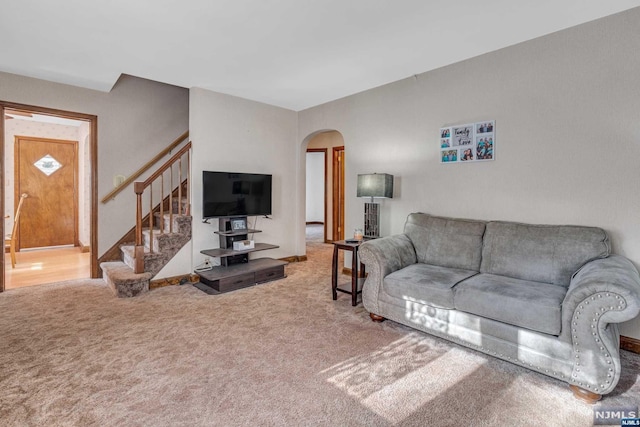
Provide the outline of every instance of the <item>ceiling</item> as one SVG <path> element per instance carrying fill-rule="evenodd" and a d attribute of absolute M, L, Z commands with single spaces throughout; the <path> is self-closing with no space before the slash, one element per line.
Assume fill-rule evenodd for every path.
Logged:
<path fill-rule="evenodd" d="M 640 0 L 457 0 L 115 0 L 99 2 L 80 0 L 17 0 L 4 2 L 0 8 L 0 71 L 12 73 L 109 92 L 122 73 L 189 88 L 198 87 L 266 103 L 298 111 L 336 99 L 638 6 Z"/>

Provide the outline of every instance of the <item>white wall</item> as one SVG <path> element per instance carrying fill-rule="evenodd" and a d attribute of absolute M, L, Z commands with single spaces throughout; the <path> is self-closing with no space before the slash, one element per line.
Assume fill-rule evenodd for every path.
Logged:
<path fill-rule="evenodd" d="M 324 184 L 325 174 L 325 153 L 321 152 L 308 152 L 306 156 L 306 222 L 325 222 L 324 208 L 325 182 Z"/>
<path fill-rule="evenodd" d="M 0 72 L 0 100 L 94 115 L 98 115 L 98 198 L 102 197 L 113 188 L 113 176 L 119 174 L 130 175 L 188 129 L 189 103 L 189 93 L 186 89 L 134 77 L 123 75 L 110 92 L 106 93 Z M 101 255 L 135 224 L 135 195 L 132 189 L 125 191 L 107 204 L 98 204 L 98 255 Z"/>
<path fill-rule="evenodd" d="M 603 227 L 610 233 L 614 252 L 625 255 L 640 267 L 640 198 L 637 191 L 640 151 L 640 34 L 640 8 L 589 23 L 300 112 L 299 117 L 299 164 L 304 161 L 303 151 L 309 135 L 323 129 L 334 129 L 342 133 L 349 152 L 346 161 L 346 230 L 362 224 L 363 204 L 356 197 L 356 174 L 375 171 L 393 174 L 396 179 L 394 199 L 383 201 L 381 235 L 401 232 L 408 213 L 418 211 L 457 217 L 508 220 L 534 223 L 590 225 Z M 489 119 L 496 119 L 496 160 L 491 162 L 445 165 L 439 163 L 439 127 Z M 640 339 L 640 318 L 622 325 L 621 333 Z"/>
<path fill-rule="evenodd" d="M 219 238 L 214 233 L 218 228 L 218 222 L 212 219 L 211 224 L 202 224 L 202 170 L 273 174 L 272 214 L 271 219 L 259 218 L 256 228 L 264 232 L 254 234 L 255 241 L 276 244 L 281 248 L 252 254 L 252 258 L 267 257 L 278 258 L 301 254 L 296 247 L 296 217 L 304 209 L 297 209 L 296 158 L 297 114 L 292 111 L 202 89 L 196 88 L 190 90 L 190 133 L 193 144 L 192 182 L 193 218 L 193 266 L 203 263 L 204 257 L 200 250 L 219 247 Z"/>

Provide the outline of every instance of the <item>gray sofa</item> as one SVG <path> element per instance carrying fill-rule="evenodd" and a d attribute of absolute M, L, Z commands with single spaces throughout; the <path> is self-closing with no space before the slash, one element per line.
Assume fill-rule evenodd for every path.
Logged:
<path fill-rule="evenodd" d="M 605 231 L 596 227 L 537 225 L 497 221 L 481 221 L 438 217 L 415 212 L 408 217 L 403 234 L 367 241 L 358 249 L 369 273 L 362 290 L 364 306 L 374 321 L 389 319 L 545 374 L 569 383 L 577 398 L 593 403 L 614 389 L 620 377 L 619 336 L 617 324 L 634 318 L 640 312 L 640 276 L 631 262 L 624 257 L 610 254 L 609 240 Z"/>

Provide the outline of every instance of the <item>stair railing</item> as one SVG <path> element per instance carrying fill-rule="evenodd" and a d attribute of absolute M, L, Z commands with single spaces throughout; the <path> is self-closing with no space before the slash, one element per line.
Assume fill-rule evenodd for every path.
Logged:
<path fill-rule="evenodd" d="M 134 255 L 135 263 L 134 273 L 144 273 L 143 214 L 143 195 L 148 188 L 149 200 L 149 221 L 148 221 L 150 253 L 153 253 L 153 232 L 154 226 L 153 183 L 159 180 L 160 190 L 160 222 L 159 227 L 160 233 L 165 233 L 164 220 L 164 205 L 163 201 L 165 192 L 164 177 L 167 170 L 169 177 L 169 233 L 173 232 L 173 213 L 174 168 L 177 164 L 178 174 L 178 183 L 177 187 L 178 195 L 178 214 L 183 215 L 190 215 L 190 204 L 187 202 L 183 208 L 182 201 L 182 193 L 183 181 L 182 177 L 183 165 L 183 158 L 186 162 L 186 170 L 190 171 L 190 158 L 191 142 L 188 142 L 149 177 L 144 181 L 134 182 L 134 191 L 136 194 L 136 228 L 135 235 L 136 237 Z M 189 183 L 187 178 L 185 194 L 188 193 Z"/>

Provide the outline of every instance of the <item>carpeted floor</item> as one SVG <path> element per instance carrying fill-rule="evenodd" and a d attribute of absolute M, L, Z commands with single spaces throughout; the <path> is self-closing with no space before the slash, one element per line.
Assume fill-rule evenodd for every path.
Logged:
<path fill-rule="evenodd" d="M 287 279 L 221 295 L 210 296 L 189 285 L 162 288 L 132 299 L 115 299 L 102 280 L 84 280 L 8 291 L 0 295 L 0 425 L 7 426 L 452 426 L 468 425 L 489 426 L 591 426 L 594 407 L 576 401 L 564 383 L 390 322 L 372 323 L 362 305 L 351 307 L 349 295 L 339 295 L 337 301 L 331 300 L 330 281 L 331 246 L 311 239 L 307 261 L 286 266 Z M 623 352 L 624 377 L 615 392 L 601 404 L 616 407 L 636 406 L 640 400 L 640 355 Z"/>

